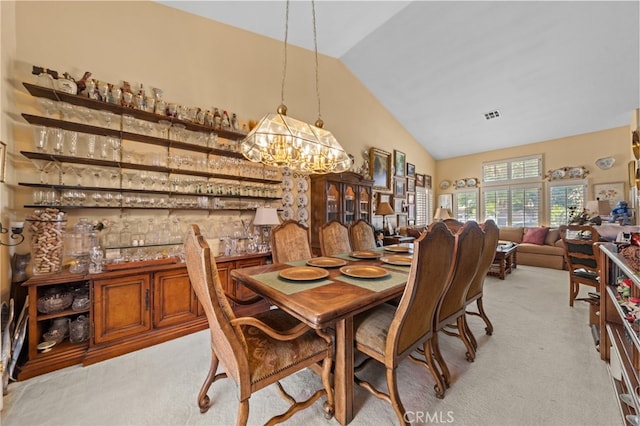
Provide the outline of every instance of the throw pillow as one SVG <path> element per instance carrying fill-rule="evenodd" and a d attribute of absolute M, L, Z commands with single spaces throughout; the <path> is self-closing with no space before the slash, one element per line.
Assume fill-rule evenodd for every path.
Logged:
<path fill-rule="evenodd" d="M 549 229 L 548 227 L 541 227 L 537 228 L 529 228 L 525 234 L 522 243 L 528 243 L 540 245 L 543 245 Z"/>
<path fill-rule="evenodd" d="M 553 246 L 560 238 L 560 236 L 559 229 L 549 229 L 548 233 L 545 239 L 544 244 Z"/>

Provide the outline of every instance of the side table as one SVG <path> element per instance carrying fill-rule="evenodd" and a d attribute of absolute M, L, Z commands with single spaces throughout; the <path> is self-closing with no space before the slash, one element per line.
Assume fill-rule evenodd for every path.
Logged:
<path fill-rule="evenodd" d="M 493 262 L 487 274 L 492 276 L 496 276 L 503 280 L 505 279 L 507 274 L 511 273 L 513 269 L 517 269 L 517 244 L 514 243 L 513 245 L 509 246 L 498 245 Z"/>

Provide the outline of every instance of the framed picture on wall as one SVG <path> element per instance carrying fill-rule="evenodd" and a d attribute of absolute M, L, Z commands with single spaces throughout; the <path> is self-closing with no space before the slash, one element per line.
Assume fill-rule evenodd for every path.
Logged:
<path fill-rule="evenodd" d="M 369 154 L 370 156 L 370 178 L 373 182 L 374 189 L 379 190 L 390 191 L 392 190 L 391 183 L 391 172 L 392 166 L 391 157 L 391 153 L 372 147 Z"/>
<path fill-rule="evenodd" d="M 0 182 L 5 182 L 6 172 L 6 145 L 5 143 L 0 141 Z"/>
<path fill-rule="evenodd" d="M 428 189 L 431 189 L 432 187 L 432 177 L 429 175 L 425 175 L 425 182 L 424 186 Z"/>
<path fill-rule="evenodd" d="M 411 193 L 407 194 L 407 202 L 409 205 L 414 204 L 415 204 L 415 194 Z"/>
<path fill-rule="evenodd" d="M 393 193 L 395 197 L 404 197 L 406 193 L 406 178 L 400 178 L 396 177 L 394 181 L 395 181 L 394 186 L 394 191 Z"/>
<path fill-rule="evenodd" d="M 612 209 L 616 204 L 617 202 L 625 199 L 625 195 L 624 182 L 615 182 L 611 183 L 599 183 L 593 185 L 594 195 L 595 200 L 608 200 Z"/>
<path fill-rule="evenodd" d="M 407 215 L 401 214 L 402 215 L 398 215 L 398 227 L 406 227 L 407 225 Z"/>
<path fill-rule="evenodd" d="M 452 194 L 441 194 L 438 199 L 439 207 L 445 208 L 449 210 L 450 214 L 452 211 Z"/>
<path fill-rule="evenodd" d="M 403 177 L 407 174 L 405 174 L 406 160 L 405 153 L 397 150 L 394 150 L 395 168 L 395 176 L 402 177 Z"/>
<path fill-rule="evenodd" d="M 416 186 L 419 187 L 424 187 L 425 185 L 425 175 L 423 174 L 416 174 Z"/>
<path fill-rule="evenodd" d="M 407 163 L 407 177 L 413 178 L 416 176 L 415 171 L 415 165 L 410 163 Z"/>
<path fill-rule="evenodd" d="M 416 182 L 416 180 L 411 178 L 407 178 L 407 192 L 415 192 Z"/>

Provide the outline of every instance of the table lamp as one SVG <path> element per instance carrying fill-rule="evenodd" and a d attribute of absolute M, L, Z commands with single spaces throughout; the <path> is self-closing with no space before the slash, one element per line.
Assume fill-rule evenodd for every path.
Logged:
<path fill-rule="evenodd" d="M 268 207 L 257 207 L 254 219 L 254 226 L 261 226 L 261 239 L 263 244 L 269 244 L 271 226 L 280 224 L 276 208 Z"/>
<path fill-rule="evenodd" d="M 387 235 L 391 235 L 391 234 L 388 228 L 388 224 L 386 220 L 386 215 L 391 215 L 395 213 L 393 209 L 389 203 L 387 202 L 382 202 L 378 204 L 376 211 L 377 216 L 378 215 L 382 215 L 383 217 L 383 230 Z"/>
<path fill-rule="evenodd" d="M 448 212 L 448 209 L 441 207 L 437 209 L 434 216 L 434 219 L 437 220 L 442 221 L 450 218 L 450 216 Z"/>

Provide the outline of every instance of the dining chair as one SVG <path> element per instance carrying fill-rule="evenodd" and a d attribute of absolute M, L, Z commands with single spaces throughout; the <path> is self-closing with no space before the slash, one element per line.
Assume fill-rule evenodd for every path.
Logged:
<path fill-rule="evenodd" d="M 363 219 L 360 219 L 349 226 L 349 234 L 352 250 L 368 250 L 375 249 L 376 247 L 375 231 L 373 226 Z"/>
<path fill-rule="evenodd" d="M 486 325 L 485 330 L 487 335 L 492 335 L 493 329 L 493 325 L 484 311 L 483 302 L 483 292 L 484 282 L 488 271 L 492 264 L 498 243 L 499 237 L 499 228 L 493 220 L 487 220 L 479 226 L 484 232 L 484 243 L 481 257 L 479 262 L 478 269 L 472 281 L 466 296 L 466 315 L 480 316 Z M 477 341 L 466 323 L 468 336 L 473 346 L 477 349 Z M 476 302 L 477 312 L 467 310 L 470 304 Z"/>
<path fill-rule="evenodd" d="M 294 220 L 287 220 L 273 228 L 270 241 L 273 263 L 283 263 L 311 258 L 312 254 L 309 237 L 309 231 L 307 227 Z"/>
<path fill-rule="evenodd" d="M 270 310 L 253 317 L 236 317 L 225 296 L 217 271 L 216 263 L 208 244 L 201 234 L 198 225 L 191 224 L 187 233 L 184 245 L 187 270 L 193 288 L 206 314 L 211 334 L 211 360 L 209 372 L 198 395 L 198 403 L 201 413 L 206 413 L 212 404 L 207 394 L 211 385 L 219 379 L 230 377 L 236 382 L 239 404 L 237 418 L 237 425 L 246 425 L 249 414 L 249 399 L 253 393 L 274 383 L 283 397 L 291 405 L 285 412 L 268 420 L 266 424 L 275 424 L 286 420 L 299 411 L 309 406 L 324 394 L 328 398 L 323 407 L 327 416 L 332 416 L 334 411 L 334 398 L 330 379 L 333 351 L 332 337 L 320 329 L 316 331 L 279 309 Z M 317 363 L 321 364 L 323 388 L 316 390 L 306 401 L 298 402 L 284 391 L 280 380 Z M 219 363 L 224 371 L 216 374 Z"/>
<path fill-rule="evenodd" d="M 564 225 L 559 228 L 565 252 L 565 261 L 569 270 L 569 304 L 571 308 L 579 293 L 580 285 L 585 285 L 599 289 L 599 256 L 596 243 L 600 238 L 598 232 L 594 227 L 586 225 Z"/>
<path fill-rule="evenodd" d="M 453 259 L 455 268 L 450 285 L 445 293 L 435 321 L 435 327 L 437 331 L 441 331 L 446 334 L 459 336 L 466 348 L 466 359 L 471 362 L 475 360 L 475 350 L 466 333 L 467 329 L 465 311 L 467 293 L 472 281 L 476 274 L 482 254 L 484 242 L 484 233 L 475 221 L 466 221 L 455 235 L 456 244 Z M 434 332 L 433 345 L 434 355 L 443 373 L 445 385 L 449 386 L 451 382 L 451 375 L 439 347 L 438 334 Z M 447 331 L 447 325 L 456 323 L 457 335 Z"/>
<path fill-rule="evenodd" d="M 456 233 L 464 224 L 464 223 L 453 218 L 447 218 L 449 219 L 444 219 L 443 222 L 452 233 Z"/>
<path fill-rule="evenodd" d="M 354 379 L 357 385 L 391 404 L 401 424 L 408 424 L 405 411 L 399 395 L 396 370 L 401 361 L 420 346 L 426 355 L 423 363 L 427 365 L 434 379 L 436 395 L 440 398 L 444 396 L 445 388 L 441 373 L 432 356 L 431 340 L 434 334 L 434 318 L 443 293 L 450 281 L 453 268 L 452 257 L 456 240 L 443 223 L 435 222 L 415 242 L 412 262 L 406 286 L 397 308 L 389 304 L 383 304 L 357 315 L 354 319 L 355 348 L 366 356 L 366 359 L 355 368 L 356 375 Z M 367 381 L 360 379 L 357 375 L 373 359 L 385 365 L 388 394 L 380 391 Z"/>
<path fill-rule="evenodd" d="M 319 232 L 319 242 L 322 256 L 329 256 L 340 253 L 348 253 L 352 251 L 349 236 L 349 232 L 347 227 L 338 221 L 333 220 L 321 225 Z"/>

